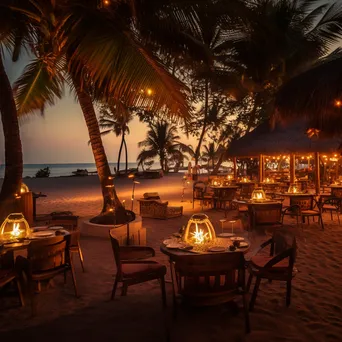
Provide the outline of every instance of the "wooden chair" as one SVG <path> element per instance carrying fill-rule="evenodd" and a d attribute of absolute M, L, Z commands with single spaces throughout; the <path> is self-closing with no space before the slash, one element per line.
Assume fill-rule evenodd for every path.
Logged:
<path fill-rule="evenodd" d="M 213 201 L 213 194 L 207 192 L 207 187 L 204 181 L 197 181 L 193 183 L 193 201 L 192 199 L 193 207 L 194 208 L 195 201 L 198 200 L 201 202 L 202 210 L 205 202 L 209 202 L 212 203 Z"/>
<path fill-rule="evenodd" d="M 84 259 L 82 251 L 80 244 L 80 230 L 78 227 L 78 216 L 68 215 L 63 216 L 53 216 L 50 222 L 49 226 L 61 226 L 70 232 L 70 236 L 68 238 L 68 242 L 67 246 L 69 250 L 71 258 L 73 253 L 77 253 L 80 259 L 81 264 L 83 272 L 85 271 L 84 266 Z"/>
<path fill-rule="evenodd" d="M 297 219 L 297 225 L 299 224 L 298 219 L 301 218 L 301 223 L 304 223 L 306 217 L 309 225 L 309 218 L 312 217 L 314 222 L 314 218 L 317 217 L 320 224 L 321 224 L 322 230 L 324 230 L 324 226 L 322 218 L 322 211 L 320 206 L 311 194 L 306 196 L 290 196 L 290 206 L 284 209 L 282 213 L 282 223 L 285 216 L 291 216 L 291 217 L 295 216 Z M 303 224 L 302 227 L 303 229 Z"/>
<path fill-rule="evenodd" d="M 249 206 L 250 226 L 252 230 L 259 226 L 278 226 L 282 225 L 281 219 L 282 211 L 282 203 L 272 203 L 268 204 L 260 203 L 255 203 Z"/>
<path fill-rule="evenodd" d="M 288 245 L 285 239 L 278 240 L 282 236 L 279 234 L 274 234 L 272 238 L 265 242 L 260 246 L 259 250 L 251 259 L 248 266 L 249 272 L 250 273 L 247 285 L 247 291 L 248 293 L 254 276 L 256 280 L 249 306 L 251 312 L 254 308 L 254 307 L 261 279 L 267 279 L 271 282 L 273 280 L 286 281 L 287 285 L 286 298 L 286 305 L 289 306 L 291 299 L 291 292 L 292 280 L 295 273 L 294 270 L 294 266 L 296 255 L 296 240 L 294 236 L 292 239 L 292 243 Z M 260 255 L 259 252 L 269 245 L 270 247 L 270 252 L 269 256 Z"/>
<path fill-rule="evenodd" d="M 121 282 L 123 283 L 121 295 L 123 296 L 127 294 L 128 285 L 129 286 L 148 281 L 158 279 L 160 282 L 163 306 L 166 307 L 165 275 L 167 270 L 165 266 L 153 260 L 143 260 L 155 256 L 155 252 L 153 248 L 144 246 L 119 246 L 119 242 L 110 231 L 110 237 L 117 270 L 111 296 L 112 301 L 114 299 L 118 283 Z"/>
<path fill-rule="evenodd" d="M 78 216 L 72 215 L 52 215 L 51 219 L 49 223 L 49 226 L 62 226 L 66 229 L 71 231 L 77 229 L 78 225 Z"/>
<path fill-rule="evenodd" d="M 19 275 L 16 269 L 4 269 L 0 268 L 0 288 L 1 288 L 7 284 L 13 282 L 15 283 L 17 289 L 20 302 L 21 306 L 25 305 L 21 286 L 19 278 Z"/>
<path fill-rule="evenodd" d="M 321 208 L 322 212 L 330 212 L 331 220 L 333 220 L 333 212 L 335 212 L 337 216 L 338 222 L 340 225 L 340 219 L 339 215 L 341 211 L 342 203 L 342 199 L 340 198 L 335 197 L 331 197 L 324 200 L 323 201 L 321 205 Z"/>
<path fill-rule="evenodd" d="M 240 195 L 240 199 L 250 199 L 252 195 L 253 189 L 254 191 L 255 184 L 253 183 L 241 183 L 241 187 L 239 197 Z"/>
<path fill-rule="evenodd" d="M 238 296 L 242 296 L 243 300 L 244 311 L 246 332 L 250 332 L 250 327 L 248 310 L 247 295 L 245 289 L 245 262 L 243 252 L 235 252 L 233 253 L 228 253 L 205 255 L 183 255 L 174 260 L 173 290 L 174 308 L 174 313 L 176 316 L 177 308 L 177 294 L 181 297 L 184 303 L 194 306 L 208 306 L 217 305 L 231 301 Z"/>
<path fill-rule="evenodd" d="M 58 236 L 56 237 L 32 241 L 27 250 L 27 258 L 19 256 L 17 258 L 17 263 L 19 268 L 26 273 L 31 300 L 32 314 L 36 314 L 36 307 L 35 298 L 36 286 L 38 283 L 38 291 L 40 291 L 40 285 L 41 281 L 50 280 L 59 274 L 64 273 L 64 280 L 66 283 L 66 277 L 67 271 L 71 270 L 72 277 L 76 298 L 78 294 L 75 275 L 73 265 L 67 249 L 67 243 L 63 236 Z"/>

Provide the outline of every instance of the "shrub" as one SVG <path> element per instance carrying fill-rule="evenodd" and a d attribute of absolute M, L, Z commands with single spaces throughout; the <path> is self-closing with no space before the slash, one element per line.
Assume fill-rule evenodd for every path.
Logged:
<path fill-rule="evenodd" d="M 42 169 L 39 169 L 36 173 L 35 177 L 40 178 L 49 177 L 50 175 L 50 168 L 48 167 L 46 167 Z"/>

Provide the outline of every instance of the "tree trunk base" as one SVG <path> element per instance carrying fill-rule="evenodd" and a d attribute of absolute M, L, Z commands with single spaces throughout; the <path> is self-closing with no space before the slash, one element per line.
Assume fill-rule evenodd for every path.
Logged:
<path fill-rule="evenodd" d="M 115 225 L 124 224 L 132 221 L 135 219 L 135 215 L 132 211 L 123 209 L 125 210 L 118 210 L 115 212 L 110 212 L 110 211 L 102 213 L 99 215 L 88 220 L 92 223 L 96 224 L 111 225 Z"/>

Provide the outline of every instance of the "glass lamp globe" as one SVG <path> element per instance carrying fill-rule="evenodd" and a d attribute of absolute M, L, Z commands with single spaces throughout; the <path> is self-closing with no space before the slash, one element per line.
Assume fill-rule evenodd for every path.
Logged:
<path fill-rule="evenodd" d="M 288 189 L 288 193 L 300 193 L 298 186 L 295 184 L 291 184 Z"/>
<path fill-rule="evenodd" d="M 24 183 L 21 184 L 20 192 L 21 194 L 29 192 L 29 190 L 28 186 Z"/>
<path fill-rule="evenodd" d="M 214 228 L 207 215 L 203 214 L 195 214 L 191 216 L 185 229 L 183 236 L 183 241 L 188 243 L 197 245 L 205 243 L 216 239 L 216 234 Z"/>
<path fill-rule="evenodd" d="M 266 196 L 264 190 L 261 188 L 255 188 L 252 193 L 251 199 L 254 201 L 262 201 L 266 200 Z"/>
<path fill-rule="evenodd" d="M 7 216 L 7 217 L 2 224 L 0 228 L 0 237 L 5 240 L 8 239 L 25 238 L 29 236 L 30 234 L 30 228 L 28 223 L 22 213 L 12 213 Z"/>

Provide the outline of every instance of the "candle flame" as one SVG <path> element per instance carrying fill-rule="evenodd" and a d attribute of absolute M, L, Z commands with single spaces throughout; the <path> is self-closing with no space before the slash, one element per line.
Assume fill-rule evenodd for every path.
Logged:
<path fill-rule="evenodd" d="M 199 229 L 197 223 L 196 224 L 196 228 L 195 232 L 192 232 L 191 234 L 193 237 L 195 244 L 201 244 L 205 242 L 208 238 L 208 233 L 203 233 L 205 232 L 201 229 Z"/>
<path fill-rule="evenodd" d="M 13 225 L 13 229 L 11 233 L 11 235 L 15 237 L 19 237 L 21 233 L 20 229 L 19 228 L 19 223 L 14 223 Z"/>

